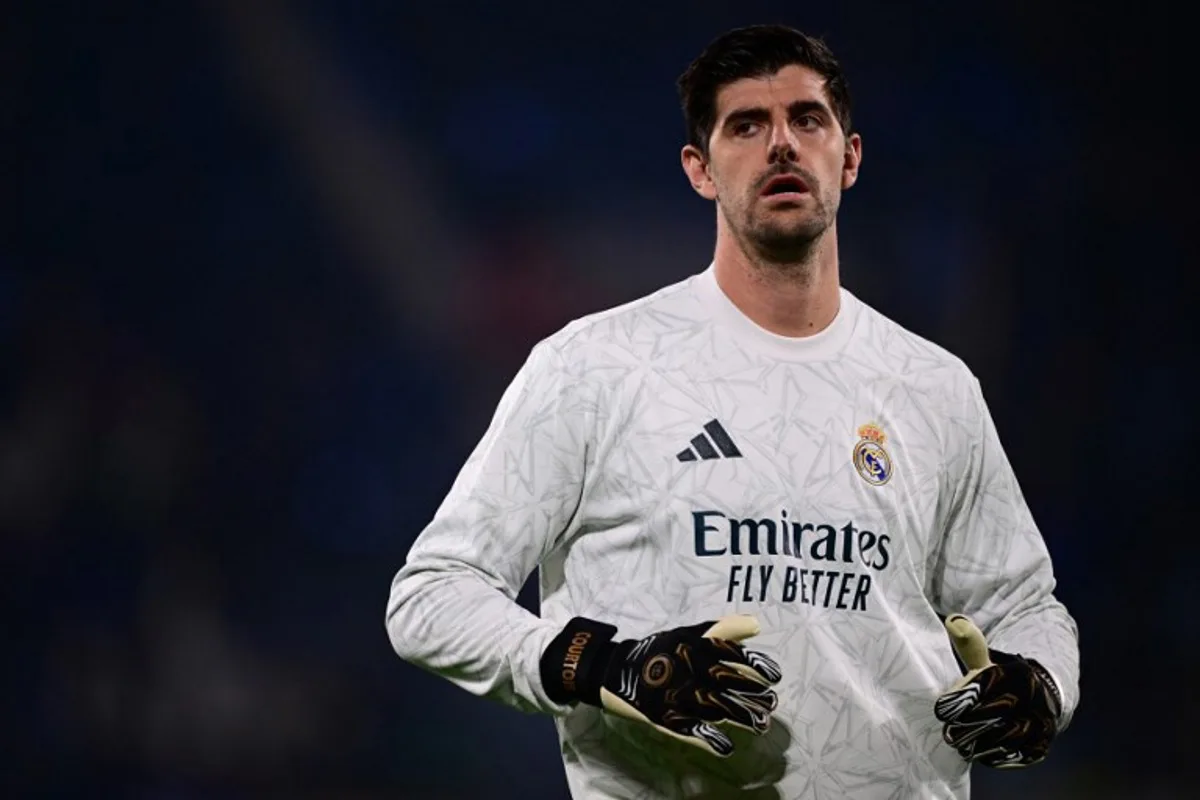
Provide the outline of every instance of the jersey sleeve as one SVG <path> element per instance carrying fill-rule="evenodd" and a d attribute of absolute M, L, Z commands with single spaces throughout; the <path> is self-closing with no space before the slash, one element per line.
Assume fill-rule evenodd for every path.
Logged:
<path fill-rule="evenodd" d="M 576 368 L 547 340 L 536 346 L 503 395 L 490 424 L 426 528 L 420 533 L 392 584 L 385 622 L 392 646 L 401 658 L 444 678 L 475 695 L 484 696 L 525 711 L 566 712 L 547 697 L 539 678 L 539 658 L 559 628 L 524 609 L 514 599 L 530 574 L 569 528 L 579 506 L 587 472 L 590 435 L 594 422 L 594 402 Z"/>
<path fill-rule="evenodd" d="M 991 648 L 1036 659 L 1047 669 L 1058 684 L 1064 705 L 1060 725 L 1067 726 L 1079 699 L 1079 655 L 1077 625 L 1067 610 L 1054 596 L 1055 580 L 1049 551 L 1025 501 L 1001 443 L 977 379 L 971 375 L 961 416 L 951 415 L 948 460 L 949 499 L 943 518 L 943 540 L 932 574 L 932 597 L 935 608 L 943 615 L 962 613 L 972 618 L 988 638 Z"/>

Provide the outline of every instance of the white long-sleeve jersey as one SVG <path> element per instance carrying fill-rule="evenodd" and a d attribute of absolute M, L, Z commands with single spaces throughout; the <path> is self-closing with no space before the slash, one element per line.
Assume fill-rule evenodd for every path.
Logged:
<path fill-rule="evenodd" d="M 711 268 L 638 301 L 575 321 L 537 345 L 505 393 L 487 431 L 392 583 L 386 625 L 397 654 L 475 694 L 555 715 L 570 790 L 576 798 L 714 798 L 759 788 L 763 797 L 866 800 L 969 797 L 968 765 L 942 741 L 932 702 L 961 675 L 938 614 L 963 613 L 975 619 L 994 648 L 1037 658 L 1055 677 L 1064 699 L 1064 727 L 1078 702 L 1078 648 L 1075 622 L 1054 596 L 1051 560 L 1010 468 L 975 377 L 958 358 L 897 325 L 843 289 L 837 318 L 816 336 L 795 339 L 776 336 L 752 323 L 723 295 Z M 555 705 L 540 684 L 539 659 L 546 645 L 573 615 L 615 624 L 621 640 L 730 613 L 751 613 L 763 629 L 747 646 L 772 654 L 784 668 L 771 730 L 760 738 L 734 730 L 735 755 L 719 759 L 592 707 Z M 541 617 L 514 603 L 519 589 L 536 568 L 540 569 Z"/>

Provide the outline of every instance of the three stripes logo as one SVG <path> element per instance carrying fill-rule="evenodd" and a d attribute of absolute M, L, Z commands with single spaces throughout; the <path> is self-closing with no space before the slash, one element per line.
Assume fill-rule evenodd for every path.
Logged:
<path fill-rule="evenodd" d="M 677 454 L 677 460 L 681 462 L 691 462 L 699 459 L 710 460 L 723 458 L 740 458 L 742 454 L 733 442 L 729 435 L 716 419 L 710 421 L 703 426 L 704 432 L 691 439 L 690 446 Z"/>

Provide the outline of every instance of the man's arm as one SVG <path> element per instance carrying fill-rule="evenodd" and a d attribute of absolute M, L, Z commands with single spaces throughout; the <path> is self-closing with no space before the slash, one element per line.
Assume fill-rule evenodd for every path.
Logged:
<path fill-rule="evenodd" d="M 387 629 L 394 648 L 402 658 L 445 678 L 468 691 L 524 710 L 564 713 L 580 702 L 650 725 L 662 733 L 721 757 L 733 753 L 733 740 L 716 726 L 727 723 L 762 735 L 767 729 L 778 699 L 771 687 L 781 679 L 781 670 L 769 656 L 743 648 L 741 642 L 759 633 L 755 619 L 738 615 L 680 625 L 637 640 L 616 638 L 617 628 L 603 620 L 575 617 L 563 625 L 541 620 L 515 603 L 516 594 L 534 568 L 572 530 L 597 458 L 600 390 L 588 387 L 581 359 L 568 359 L 543 342 L 534 352 L 504 395 L 491 425 L 393 582 L 387 610 Z"/>
<path fill-rule="evenodd" d="M 947 463 L 950 493 L 943 520 L 944 537 L 931 573 L 931 600 L 942 615 L 965 614 L 979 626 L 993 649 L 1035 660 L 1048 671 L 1061 697 L 1060 730 L 1067 726 L 1079 701 L 1079 657 L 1077 625 L 1067 610 L 1054 596 L 1055 580 L 1048 550 L 1028 508 L 1000 441 L 977 380 L 971 375 L 962 414 L 951 419 Z"/>
<path fill-rule="evenodd" d="M 594 452 L 591 440 L 597 404 L 582 375 L 577 375 L 548 341 L 538 345 L 506 390 L 488 428 L 428 526 L 420 534 L 392 584 L 385 622 L 394 651 L 402 658 L 447 679 L 466 690 L 527 711 L 565 712 L 566 708 L 548 698 L 539 677 L 539 658 L 562 626 L 542 620 L 517 604 L 515 598 L 527 578 L 573 523 Z"/>

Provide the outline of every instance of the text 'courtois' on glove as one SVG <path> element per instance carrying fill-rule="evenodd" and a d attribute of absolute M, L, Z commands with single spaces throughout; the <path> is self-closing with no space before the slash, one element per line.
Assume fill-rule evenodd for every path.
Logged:
<path fill-rule="evenodd" d="M 657 632 L 639 640 L 612 641 L 616 627 L 582 617 L 573 618 L 548 646 L 540 659 L 541 680 L 550 699 L 561 704 L 584 702 L 623 717 L 647 723 L 662 732 L 721 757 L 733 753 L 732 740 L 716 726 L 730 724 L 760 734 L 769 729 L 770 715 L 777 705 L 777 695 L 770 687 L 781 679 L 780 665 L 766 655 L 743 648 L 740 642 L 760 632 L 754 617 L 732 615 L 713 621 Z"/>

